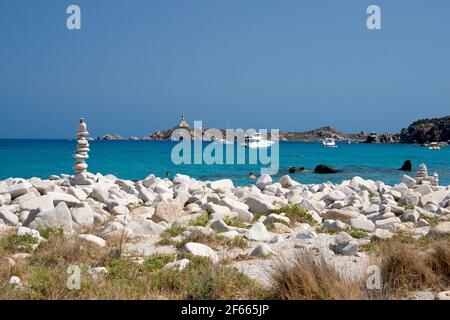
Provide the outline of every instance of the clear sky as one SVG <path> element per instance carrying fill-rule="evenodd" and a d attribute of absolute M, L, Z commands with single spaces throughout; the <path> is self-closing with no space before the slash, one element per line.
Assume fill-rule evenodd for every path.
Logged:
<path fill-rule="evenodd" d="M 301 131 L 329 125 L 346 132 L 371 131 L 398 131 L 416 119 L 450 115 L 450 0 L 370 0 L 130 0 L 0 0 L 0 138 L 72 138 L 79 116 L 86 116 L 92 136 L 108 133 L 143 136 L 157 129 L 165 129 L 176 124 L 183 111 L 189 121 L 202 120 L 207 127 L 229 127 L 252 128 L 272 128 Z M 370 3 L 380 5 L 382 12 L 382 30 L 369 31 L 366 27 L 367 7 Z M 66 7 L 74 3 L 81 7 L 81 30 L 69 31 L 66 27 Z"/>

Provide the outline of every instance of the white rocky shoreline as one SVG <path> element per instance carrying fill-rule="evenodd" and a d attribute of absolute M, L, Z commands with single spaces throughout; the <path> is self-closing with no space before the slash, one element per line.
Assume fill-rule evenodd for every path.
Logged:
<path fill-rule="evenodd" d="M 29 234 L 42 241 L 38 231 L 47 228 L 61 229 L 68 234 L 75 233 L 84 240 L 103 246 L 112 237 L 125 235 L 129 240 L 128 249 L 137 252 L 143 257 L 158 253 L 176 253 L 182 249 L 194 255 L 208 256 L 215 262 L 238 255 L 255 256 L 260 259 L 237 261 L 234 266 L 256 280 L 264 282 L 262 271 L 270 261 L 266 255 L 290 255 L 298 248 L 304 247 L 315 250 L 329 261 L 345 267 L 351 276 L 360 276 L 364 270 L 366 254 L 358 251 L 359 246 L 368 243 L 374 238 L 387 239 L 399 231 L 411 233 L 416 238 L 450 233 L 450 187 L 434 186 L 427 181 L 417 184 L 416 179 L 405 175 L 402 182 L 394 186 L 357 177 L 338 184 L 329 183 L 304 185 L 292 180 L 287 174 L 274 183 L 269 175 L 261 175 L 254 186 L 236 187 L 230 179 L 207 182 L 202 182 L 181 174 L 176 174 L 172 180 L 159 178 L 153 175 L 135 182 L 108 175 L 86 173 L 85 185 L 78 185 L 71 175 L 51 176 L 48 180 L 12 178 L 0 181 L 0 233 L 13 230 L 18 234 Z M 249 242 L 249 248 L 222 249 L 216 251 L 203 244 L 187 243 L 180 250 L 174 245 L 188 235 L 193 229 L 206 234 L 214 232 L 227 238 L 241 237 Z M 295 204 L 307 210 L 317 225 L 302 223 L 292 226 L 284 213 L 271 213 L 284 206 Z M 174 244 L 158 245 L 163 231 L 173 226 L 184 226 L 187 230 L 170 240 Z M 199 217 L 204 212 L 208 213 L 207 226 L 190 226 L 189 222 Z M 348 232 L 350 227 L 368 233 L 365 237 L 358 239 L 352 238 Z M 240 219 L 246 227 L 232 227 L 225 223 L 225 219 Z M 339 234 L 317 233 L 319 228 L 339 230 Z M 100 231 L 99 235 L 85 234 L 84 230 L 94 228 Z M 170 264 L 181 268 L 188 262 L 184 260 Z M 432 228 L 427 218 L 437 219 L 439 223 Z M 255 221 L 254 214 L 266 212 Z M 266 230 L 269 223 L 272 227 L 271 231 Z"/>
<path fill-rule="evenodd" d="M 355 177 L 342 183 L 302 184 L 285 175 L 275 182 L 269 175 L 261 175 L 254 185 L 234 186 L 232 180 L 200 181 L 183 174 L 177 174 L 171 179 L 151 175 L 139 181 L 126 180 L 110 175 L 87 173 L 88 143 L 82 142 L 76 155 L 76 176 L 65 174 L 51 176 L 47 179 L 33 178 L 29 179 L 11 178 L 0 181 L 0 235 L 12 232 L 18 235 L 32 235 L 38 242 L 45 241 L 38 232 L 50 228 L 63 230 L 65 234 L 78 237 L 99 246 L 105 246 L 110 239 L 121 236 L 127 239 L 124 252 L 132 253 L 136 261 L 155 254 L 169 253 L 182 257 L 182 252 L 209 257 L 213 262 L 230 261 L 233 266 L 253 279 L 264 285 L 266 281 L 264 273 L 276 257 L 293 255 L 298 248 L 306 248 L 313 254 L 319 255 L 352 278 L 363 277 L 369 262 L 367 254 L 360 251 L 360 247 L 378 239 L 387 239 L 400 232 L 407 233 L 416 238 L 450 234 L 450 186 L 438 186 L 437 176 L 428 176 L 425 165 L 421 165 L 415 178 L 405 175 L 399 184 L 390 187 L 382 182 Z M 231 248 L 224 246 L 213 248 L 201 243 L 187 242 L 181 248 L 176 245 L 188 238 L 193 231 L 208 235 L 216 234 L 228 239 L 243 239 L 249 246 Z M 290 205 L 296 205 L 304 209 L 310 219 L 310 223 L 293 223 L 280 209 Z M 164 231 L 182 225 L 185 231 L 161 243 Z M 180 258 L 168 264 L 166 268 L 175 268 L 182 272 L 190 260 Z M 202 216 L 208 217 L 205 226 L 192 225 L 192 221 Z M 13 264 L 24 255 L 5 257 Z M 352 229 L 363 234 L 357 238 L 351 236 Z M 239 221 L 239 226 L 227 225 L 231 221 Z M 238 256 L 252 257 L 248 259 L 233 259 Z M 20 283 L 20 279 L 11 279 L 11 283 Z M 432 226 L 430 220 L 437 221 Z"/>

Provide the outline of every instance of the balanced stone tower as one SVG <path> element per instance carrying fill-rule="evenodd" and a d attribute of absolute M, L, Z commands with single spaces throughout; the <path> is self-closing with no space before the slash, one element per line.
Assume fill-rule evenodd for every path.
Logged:
<path fill-rule="evenodd" d="M 415 178 L 417 184 L 428 183 L 434 186 L 437 186 L 439 182 L 439 178 L 437 173 L 436 172 L 431 176 L 428 175 L 428 171 L 426 165 L 423 163 L 421 163 L 416 173 Z"/>
<path fill-rule="evenodd" d="M 87 165 L 86 161 L 89 157 L 88 152 L 90 151 L 89 147 L 89 143 L 87 139 L 89 132 L 87 131 L 87 127 L 84 118 L 81 118 L 78 125 L 77 134 L 77 148 L 75 153 L 73 156 L 75 159 L 75 164 L 73 168 L 75 171 L 74 184 L 90 184 L 88 179 L 87 172 L 88 165 Z"/>
<path fill-rule="evenodd" d="M 423 180 L 423 179 L 428 177 L 428 171 L 426 165 L 423 163 L 420 164 L 415 176 L 416 180 Z M 417 182 L 420 183 L 420 181 Z"/>

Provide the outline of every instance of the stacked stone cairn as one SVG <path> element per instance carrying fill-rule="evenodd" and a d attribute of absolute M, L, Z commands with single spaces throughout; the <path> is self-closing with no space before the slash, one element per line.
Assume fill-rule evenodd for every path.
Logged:
<path fill-rule="evenodd" d="M 75 153 L 73 156 L 75 159 L 75 163 L 73 168 L 75 171 L 75 175 L 73 180 L 73 184 L 77 185 L 78 184 L 92 184 L 88 178 L 87 171 L 88 166 L 86 161 L 89 157 L 88 152 L 90 151 L 89 147 L 89 143 L 87 139 L 89 133 L 87 130 L 87 126 L 85 122 L 84 118 L 81 118 L 78 125 L 77 134 L 77 148 Z"/>
<path fill-rule="evenodd" d="M 438 185 L 439 179 L 438 175 L 436 172 L 431 176 L 428 175 L 428 171 L 426 165 L 423 163 L 421 163 L 416 173 L 415 178 L 415 179 L 418 185 L 424 182 L 436 186 Z"/>

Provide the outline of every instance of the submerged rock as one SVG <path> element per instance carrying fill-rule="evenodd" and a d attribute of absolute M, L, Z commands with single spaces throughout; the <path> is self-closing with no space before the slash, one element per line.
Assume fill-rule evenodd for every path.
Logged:
<path fill-rule="evenodd" d="M 314 170 L 315 173 L 324 174 L 330 174 L 342 172 L 341 170 L 338 170 L 327 165 L 319 164 L 321 165 L 317 165 Z"/>
<path fill-rule="evenodd" d="M 302 172 L 306 169 L 303 167 L 296 167 L 293 166 L 289 167 L 289 168 L 288 172 L 292 174 L 295 173 Z"/>
<path fill-rule="evenodd" d="M 398 170 L 405 171 L 412 171 L 412 161 L 410 160 L 406 160 L 403 164 L 401 168 Z"/>

